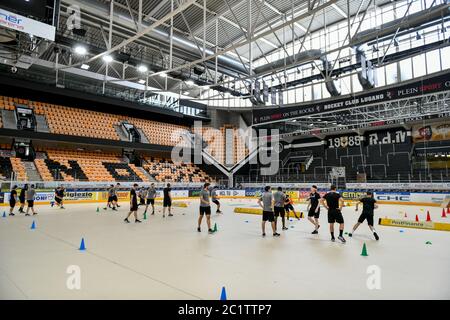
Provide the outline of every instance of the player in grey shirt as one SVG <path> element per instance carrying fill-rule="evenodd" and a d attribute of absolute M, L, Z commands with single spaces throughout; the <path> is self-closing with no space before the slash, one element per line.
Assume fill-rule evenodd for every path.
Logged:
<path fill-rule="evenodd" d="M 30 208 L 32 212 L 34 216 L 35 215 L 38 213 L 34 211 L 34 201 L 36 192 L 35 190 L 35 186 L 32 184 L 28 189 L 26 192 L 27 207 L 26 214 L 24 215 L 29 216 L 29 212 Z"/>
<path fill-rule="evenodd" d="M 212 202 L 216 204 L 217 206 L 216 212 L 217 214 L 221 214 L 222 213 L 220 209 L 220 205 L 219 198 L 217 191 L 217 186 L 214 186 L 211 192 L 211 194 Z"/>
<path fill-rule="evenodd" d="M 201 233 L 201 223 L 204 215 L 206 215 L 206 219 L 209 233 L 213 233 L 213 231 L 211 228 L 211 223 L 210 218 L 211 214 L 210 197 L 209 188 L 210 184 L 209 183 L 205 183 L 202 190 L 201 190 L 199 195 L 200 199 L 200 206 L 199 211 L 198 226 L 197 231 Z"/>
<path fill-rule="evenodd" d="M 285 225 L 285 213 L 284 204 L 286 197 L 285 193 L 282 191 L 282 187 L 278 187 L 277 191 L 274 194 L 274 207 L 275 225 L 276 229 L 277 227 L 277 221 L 279 216 L 281 216 L 282 220 L 282 230 L 288 230 Z"/>
<path fill-rule="evenodd" d="M 146 214 L 149 205 L 151 204 L 152 208 L 152 213 L 150 214 L 154 215 L 155 213 L 154 204 L 157 191 L 156 190 L 155 185 L 153 182 L 148 189 L 147 187 L 146 200 L 146 206 L 144 214 L 145 212 Z"/>
<path fill-rule="evenodd" d="M 271 223 L 271 224 L 273 232 L 273 237 L 277 237 L 281 235 L 276 232 L 275 220 L 273 210 L 273 195 L 271 191 L 271 187 L 270 186 L 266 186 L 264 190 L 264 192 L 258 200 L 258 205 L 262 207 L 263 211 L 262 218 L 262 234 L 263 238 L 266 234 L 265 231 L 265 227 L 266 221 L 272 222 Z"/>

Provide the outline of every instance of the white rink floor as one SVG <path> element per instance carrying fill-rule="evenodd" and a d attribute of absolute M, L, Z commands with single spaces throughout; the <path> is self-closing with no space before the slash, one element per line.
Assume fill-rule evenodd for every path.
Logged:
<path fill-rule="evenodd" d="M 97 204 L 66 204 L 66 211 L 37 205 L 38 217 L 21 216 L 0 218 L 0 299 L 219 299 L 222 286 L 226 287 L 228 299 L 450 299 L 450 232 L 433 231 L 376 226 L 381 239 L 376 243 L 366 225 L 362 225 L 353 239 L 347 237 L 347 244 L 330 243 L 325 213 L 321 215 L 321 227 L 319 236 L 311 235 L 312 225 L 305 219 L 289 222 L 289 230 L 282 232 L 281 238 L 273 238 L 270 231 L 264 240 L 260 234 L 260 216 L 232 213 L 235 206 L 255 206 L 255 200 L 223 199 L 224 216 L 212 216 L 220 231 L 208 236 L 205 225 L 201 234 L 196 231 L 198 200 L 192 201 L 188 209 L 175 208 L 175 217 L 162 218 L 159 206 L 155 216 L 150 216 L 140 224 L 122 222 L 127 210 L 125 202 L 118 212 L 96 212 Z M 433 220 L 450 222 L 450 218 L 440 219 L 441 208 L 406 207 L 382 205 L 376 212 L 376 218 L 385 216 L 399 218 L 403 216 L 399 211 L 407 211 L 410 220 L 418 213 L 421 220 L 425 219 L 426 210 L 430 210 Z M 81 290 L 69 290 L 65 284 L 69 275 L 66 271 L 69 265 L 78 265 L 81 271 Z M 381 290 L 369 290 L 366 285 L 369 265 L 378 265 L 381 271 Z M 360 215 L 354 212 L 354 207 L 344 208 L 347 233 Z M 361 257 L 361 248 L 366 241 L 369 257 Z M 85 240 L 87 251 L 78 250 L 82 236 Z M 36 221 L 37 229 L 30 230 L 32 220 Z M 303 212 L 306 205 L 297 205 Z"/>

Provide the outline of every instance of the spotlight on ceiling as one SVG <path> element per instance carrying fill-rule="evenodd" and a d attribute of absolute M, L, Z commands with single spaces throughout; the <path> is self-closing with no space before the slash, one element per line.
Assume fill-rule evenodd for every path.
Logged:
<path fill-rule="evenodd" d="M 184 93 L 183 91 L 183 95 L 189 95 L 189 92 L 185 91 Z"/>
<path fill-rule="evenodd" d="M 141 79 L 137 82 L 141 84 L 145 84 L 147 82 L 145 81 L 147 80 Z"/>
<path fill-rule="evenodd" d="M 160 77 L 166 78 L 167 76 L 167 74 L 166 73 L 162 73 L 158 75 L 162 76 Z"/>
<path fill-rule="evenodd" d="M 104 55 L 102 58 L 104 62 L 109 63 L 113 61 L 113 57 L 110 55 Z"/>
<path fill-rule="evenodd" d="M 87 70 L 91 67 L 90 66 L 86 64 L 82 64 L 81 67 L 81 69 L 86 70 Z"/>
<path fill-rule="evenodd" d="M 74 51 L 76 54 L 81 55 L 85 55 L 87 54 L 87 50 L 86 47 L 85 47 L 81 45 L 77 45 L 76 47 L 75 45 Z"/>
<path fill-rule="evenodd" d="M 144 65 L 139 65 L 138 67 L 138 71 L 142 73 L 144 73 L 148 71 L 148 67 Z"/>
<path fill-rule="evenodd" d="M 191 86 L 195 84 L 194 83 L 192 80 L 188 80 L 184 83 L 187 83 L 185 84 Z"/>

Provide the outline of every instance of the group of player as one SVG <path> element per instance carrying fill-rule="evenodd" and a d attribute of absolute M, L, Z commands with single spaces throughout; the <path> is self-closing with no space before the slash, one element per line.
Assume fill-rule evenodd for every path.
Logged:
<path fill-rule="evenodd" d="M 314 226 L 313 234 L 318 234 L 320 226 L 319 221 L 321 204 L 328 212 L 328 220 L 331 237 L 331 241 L 335 242 L 334 224 L 339 223 L 339 234 L 338 239 L 344 244 L 346 241 L 343 235 L 344 229 L 344 219 L 342 214 L 342 210 L 344 206 L 344 201 L 342 197 L 336 190 L 336 186 L 332 185 L 329 192 L 322 197 L 318 194 L 317 186 L 313 185 L 307 201 L 308 219 Z M 301 219 L 294 210 L 292 199 L 283 191 L 282 187 L 278 187 L 273 193 L 270 186 L 266 186 L 261 196 L 258 200 L 258 204 L 263 209 L 262 216 L 262 237 L 266 236 L 265 226 L 267 221 L 271 223 L 274 238 L 282 235 L 277 232 L 278 222 L 278 217 L 281 217 L 282 225 L 282 230 L 289 230 L 286 226 L 286 215 L 288 219 L 291 210 L 297 219 Z M 360 199 L 356 206 L 356 212 L 360 203 L 363 205 L 363 210 L 358 220 L 349 236 L 351 237 L 361 223 L 367 220 L 369 226 L 376 240 L 380 239 L 374 228 L 374 210 L 378 207 L 372 193 L 367 191 L 367 195 Z M 213 233 L 210 218 L 211 214 L 210 193 L 210 183 L 205 183 L 200 194 L 200 205 L 197 231 L 201 233 L 201 223 L 205 215 L 209 233 Z"/>
<path fill-rule="evenodd" d="M 328 212 L 328 220 L 331 237 L 331 241 L 335 241 L 334 223 L 339 223 L 339 234 L 338 239 L 344 244 L 346 241 L 343 235 L 344 229 L 344 219 L 342 214 L 342 210 L 344 206 L 344 201 L 342 197 L 336 190 L 336 186 L 332 185 L 327 193 L 322 198 L 317 190 L 317 186 L 313 185 L 307 201 L 308 219 L 314 226 L 313 234 L 317 234 L 320 227 L 319 221 L 321 204 Z M 286 213 L 285 206 L 285 201 L 287 196 L 283 191 L 281 187 L 278 187 L 276 192 L 272 193 L 270 186 L 266 186 L 264 192 L 258 200 L 258 204 L 262 207 L 263 211 L 262 224 L 262 236 L 266 236 L 265 229 L 265 225 L 268 220 L 271 224 L 274 237 L 281 236 L 277 231 L 277 223 L 278 217 L 282 217 L 283 230 L 288 230 L 285 226 L 285 217 Z M 374 228 L 374 210 L 378 207 L 376 201 L 373 197 L 373 193 L 369 191 L 366 195 L 360 199 L 356 205 L 356 212 L 360 204 L 364 206 L 361 214 L 349 235 L 351 237 L 361 223 L 367 220 L 369 226 L 376 240 L 380 239 Z"/>
<path fill-rule="evenodd" d="M 34 203 L 36 195 L 36 189 L 34 184 L 24 184 L 24 186 L 20 189 L 20 193 L 18 193 L 18 186 L 16 185 L 13 186 L 10 192 L 9 202 L 10 208 L 9 216 L 15 216 L 14 210 L 18 202 L 20 204 L 18 212 L 21 213 L 25 213 L 25 216 L 30 216 L 29 212 L 31 211 L 33 215 L 37 215 L 37 213 L 34 209 Z M 64 210 L 63 201 L 65 194 L 65 188 L 62 186 L 55 187 L 54 196 L 55 201 L 51 201 L 52 208 L 55 204 L 60 208 Z M 27 205 L 26 211 L 24 211 L 25 205 Z"/>
<path fill-rule="evenodd" d="M 336 186 L 332 185 L 329 191 L 323 197 L 318 193 L 317 186 L 313 185 L 307 201 L 308 220 L 315 226 L 312 234 L 318 234 L 320 226 L 319 221 L 321 204 L 328 212 L 328 219 L 331 241 L 335 242 L 334 224 L 339 223 L 339 234 L 338 239 L 343 243 L 347 242 L 343 236 L 344 226 L 344 219 L 342 213 L 344 202 L 342 197 L 336 190 Z M 263 193 L 258 199 L 258 204 L 263 209 L 262 218 L 262 237 L 266 236 L 265 224 L 270 221 L 274 237 L 278 237 L 282 234 L 277 232 L 278 228 L 278 218 L 281 218 L 282 230 L 287 230 L 286 221 L 291 211 L 297 219 L 301 219 L 294 208 L 292 199 L 283 190 L 281 186 L 273 193 L 270 186 L 266 186 Z M 151 215 L 155 215 L 155 199 L 158 195 L 154 182 L 147 187 L 140 187 L 135 182 L 130 191 L 130 210 L 123 222 L 129 223 L 130 216 L 134 215 L 136 224 L 142 221 L 138 219 L 138 206 L 145 206 L 144 216 L 150 205 L 152 210 Z M 205 183 L 200 193 L 200 204 L 197 231 L 201 233 L 201 223 L 205 215 L 209 233 L 213 233 L 211 226 L 211 202 L 217 205 L 216 213 L 221 214 L 218 190 L 216 186 L 211 187 L 210 183 Z M 19 212 L 29 216 L 29 210 L 34 215 L 38 214 L 34 209 L 34 202 L 36 194 L 35 185 L 25 184 L 21 189 L 19 195 L 17 191 L 18 186 L 14 185 L 11 190 L 9 202 L 10 206 L 10 216 L 14 216 L 14 209 L 17 203 L 20 202 Z M 360 199 L 356 205 L 356 212 L 362 203 L 363 209 L 358 221 L 349 234 L 350 238 L 362 222 L 366 221 L 376 240 L 380 239 L 374 227 L 374 210 L 378 207 L 371 191 L 367 195 Z M 115 211 L 119 208 L 117 191 L 121 188 L 120 182 L 115 185 L 111 184 L 107 190 L 108 196 L 107 204 L 104 210 L 110 208 Z M 163 219 L 168 209 L 168 216 L 172 217 L 172 205 L 171 184 L 167 183 L 163 191 Z M 54 200 L 50 203 L 52 207 L 55 205 L 64 210 L 63 202 L 65 195 L 65 189 L 62 185 L 55 188 Z M 26 203 L 27 209 L 23 211 Z"/>

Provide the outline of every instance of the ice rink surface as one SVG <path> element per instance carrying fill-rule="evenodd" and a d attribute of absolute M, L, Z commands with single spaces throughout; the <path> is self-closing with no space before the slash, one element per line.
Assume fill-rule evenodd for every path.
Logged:
<path fill-rule="evenodd" d="M 324 209 L 321 214 L 319 235 L 312 235 L 313 225 L 305 219 L 288 221 L 288 231 L 280 231 L 281 238 L 273 238 L 268 224 L 267 238 L 262 238 L 260 227 L 261 216 L 233 213 L 235 207 L 255 207 L 256 199 L 222 199 L 224 215 L 212 214 L 212 221 L 218 225 L 218 233 L 208 235 L 205 223 L 201 233 L 197 233 L 198 200 L 188 201 L 188 208 L 174 208 L 174 217 L 162 218 L 161 207 L 157 207 L 156 215 L 150 216 L 140 224 L 122 222 L 129 206 L 124 202 L 118 212 L 100 210 L 96 212 L 98 204 L 67 204 L 65 210 L 36 205 L 39 214 L 34 217 L 19 216 L 0 218 L 0 299 L 219 299 L 222 286 L 226 287 L 228 299 L 450 299 L 450 232 L 388 227 L 375 225 L 381 240 L 375 241 L 366 224 L 360 226 L 353 238 L 346 236 L 347 244 L 331 243 Z M 450 217 L 441 218 L 441 209 L 413 206 L 380 205 L 375 217 L 403 218 L 406 211 L 409 220 L 414 220 L 416 213 L 424 221 L 428 209 L 433 221 L 450 222 Z M 371 274 L 367 273 L 370 266 L 380 271 L 380 289 L 368 289 L 367 282 Z M 343 212 L 346 223 L 345 231 L 349 232 L 359 216 L 352 207 L 346 207 Z M 80 271 L 80 289 L 68 289 L 67 282 L 73 280 L 73 274 L 66 273 L 71 265 Z M 364 242 L 367 247 L 368 257 L 360 256 Z M 78 251 L 82 237 L 85 241 L 86 251 Z M 305 211 L 306 205 L 298 204 L 295 209 Z M 36 223 L 36 230 L 30 229 L 33 219 Z"/>

